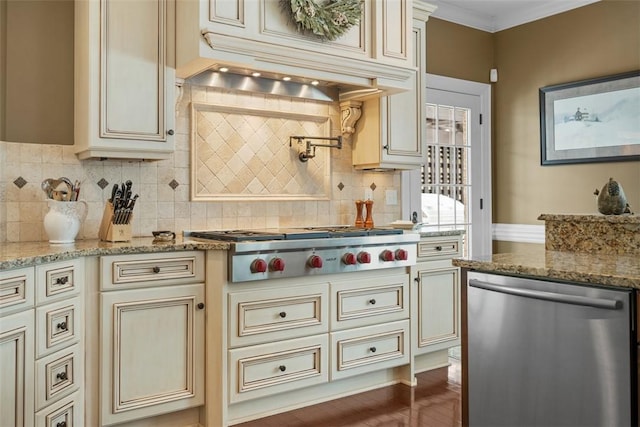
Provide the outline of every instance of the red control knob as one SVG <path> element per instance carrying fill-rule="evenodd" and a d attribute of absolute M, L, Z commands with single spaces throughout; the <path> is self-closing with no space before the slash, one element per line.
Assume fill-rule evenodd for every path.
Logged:
<path fill-rule="evenodd" d="M 309 267 L 314 268 L 322 268 L 323 264 L 323 261 L 321 257 L 317 255 L 313 255 L 309 258 L 307 263 Z"/>
<path fill-rule="evenodd" d="M 281 258 L 275 257 L 277 258 L 274 258 L 270 261 L 269 266 L 271 271 L 284 271 L 285 267 L 285 263 L 283 259 Z"/>
<path fill-rule="evenodd" d="M 362 251 L 363 252 L 359 252 L 357 256 L 357 261 L 361 264 L 369 264 L 371 261 L 371 257 L 370 253 Z"/>
<path fill-rule="evenodd" d="M 263 273 L 267 271 L 267 264 L 265 260 L 261 259 L 256 259 L 251 263 L 250 268 L 252 273 Z"/>
<path fill-rule="evenodd" d="M 344 264 L 349 265 L 355 265 L 357 261 L 356 258 L 356 256 L 352 253 L 347 253 L 343 256 L 342 260 Z"/>
<path fill-rule="evenodd" d="M 408 253 L 406 250 L 402 249 L 397 249 L 395 252 L 395 259 L 402 261 L 406 261 L 408 258 Z"/>
<path fill-rule="evenodd" d="M 394 261 L 395 258 L 394 253 L 389 250 L 383 250 L 380 255 L 380 259 L 385 262 Z"/>

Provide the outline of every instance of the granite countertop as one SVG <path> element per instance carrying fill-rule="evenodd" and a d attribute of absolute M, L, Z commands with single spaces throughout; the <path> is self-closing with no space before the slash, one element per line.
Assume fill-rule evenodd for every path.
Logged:
<path fill-rule="evenodd" d="M 147 253 L 192 250 L 228 250 L 230 246 L 229 242 L 215 241 L 200 241 L 190 240 L 179 236 L 172 242 L 166 242 L 154 243 L 153 237 L 144 237 L 134 238 L 129 242 L 114 243 L 97 240 L 77 240 L 74 244 L 66 245 L 52 245 L 47 242 L 0 243 L 0 270 L 3 270 L 75 258 L 83 256 L 128 254 L 133 253 Z"/>
<path fill-rule="evenodd" d="M 543 245 L 536 245 L 531 249 L 513 253 L 494 254 L 484 257 L 479 257 L 471 259 L 459 258 L 453 260 L 453 265 L 461 267 L 489 272 L 523 275 L 537 277 L 544 279 L 556 279 L 593 284 L 597 284 L 640 289 L 640 257 L 636 254 L 594 254 L 574 252 L 546 251 Z"/>

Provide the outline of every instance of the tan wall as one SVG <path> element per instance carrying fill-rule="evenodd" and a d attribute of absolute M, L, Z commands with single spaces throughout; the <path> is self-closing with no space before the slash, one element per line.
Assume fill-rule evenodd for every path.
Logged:
<path fill-rule="evenodd" d="M 6 69 L 2 69 L 6 85 L 0 93 L 0 113 L 3 117 L 0 121 L 0 138 L 7 141 L 61 144 L 73 144 L 73 95 L 73 49 L 74 5 L 73 0 L 14 0 L 2 1 L 6 14 L 6 19 L 1 30 L 0 43 L 0 55 L 5 61 Z M 0 59 L 0 66 L 4 65 Z"/>
<path fill-rule="evenodd" d="M 489 68 L 498 67 L 499 80 L 493 87 L 493 166 L 493 223 L 542 224 L 537 218 L 540 213 L 596 213 L 594 190 L 603 186 L 610 176 L 615 177 L 623 186 L 630 204 L 636 213 L 640 212 L 640 162 L 619 162 L 545 166 L 540 166 L 539 98 L 538 91 L 541 87 L 640 69 L 640 1 L 605 0 L 594 4 L 493 34 L 434 19 L 429 19 L 427 52 L 428 72 L 487 83 Z"/>
<path fill-rule="evenodd" d="M 489 84 L 489 77 L 490 69 L 494 67 L 494 58 L 493 35 L 486 32 L 455 24 L 435 18 L 430 18 L 427 22 L 427 73 L 480 82 Z"/>
<path fill-rule="evenodd" d="M 593 192 L 596 188 L 600 189 L 611 175 L 622 183 L 632 208 L 640 213 L 640 162 L 593 163 L 589 164 L 540 166 L 539 88 L 546 86 L 640 69 L 640 1 L 604 1 L 504 31 L 495 34 L 495 56 L 500 79 L 494 86 L 494 141 L 493 148 L 494 170 L 493 181 L 494 223 L 509 223 L 540 224 L 536 218 L 541 213 L 597 213 Z"/>

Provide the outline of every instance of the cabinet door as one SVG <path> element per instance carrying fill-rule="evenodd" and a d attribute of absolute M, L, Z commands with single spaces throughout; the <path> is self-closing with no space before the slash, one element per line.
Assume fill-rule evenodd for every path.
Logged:
<path fill-rule="evenodd" d="M 23 312 L 9 316 L 0 319 L 0 426 L 9 426 L 24 427 L 33 425 L 34 408 L 34 310 L 28 310 Z"/>
<path fill-rule="evenodd" d="M 195 284 L 170 287 L 107 292 L 101 294 L 101 326 L 100 330 L 101 350 L 101 415 L 103 426 L 203 405 L 204 401 L 204 328 L 204 284 Z"/>
<path fill-rule="evenodd" d="M 167 158 L 173 148 L 173 130 L 174 114 L 173 97 L 175 72 L 172 68 L 173 24 L 171 19 L 173 2 L 168 0 L 134 1 L 103 0 L 103 1 L 76 2 L 76 71 L 76 141 L 79 158 L 101 157 L 157 159 Z"/>
<path fill-rule="evenodd" d="M 433 268 L 421 268 L 419 263 L 415 270 L 414 284 L 417 288 L 414 295 L 417 301 L 417 338 L 414 333 L 415 349 L 417 354 L 439 350 L 459 345 L 460 341 L 460 287 L 459 268 L 455 267 Z"/>

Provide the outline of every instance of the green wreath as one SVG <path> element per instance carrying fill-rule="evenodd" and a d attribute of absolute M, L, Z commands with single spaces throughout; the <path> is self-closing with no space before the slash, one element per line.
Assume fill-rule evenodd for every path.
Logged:
<path fill-rule="evenodd" d="M 362 13 L 363 0 L 328 0 L 325 4 L 321 4 L 316 0 L 281 0 L 282 7 L 296 25 L 299 32 L 306 34 L 312 34 L 324 40 L 334 40 L 340 37 L 349 29 L 353 26 L 359 23 Z"/>

